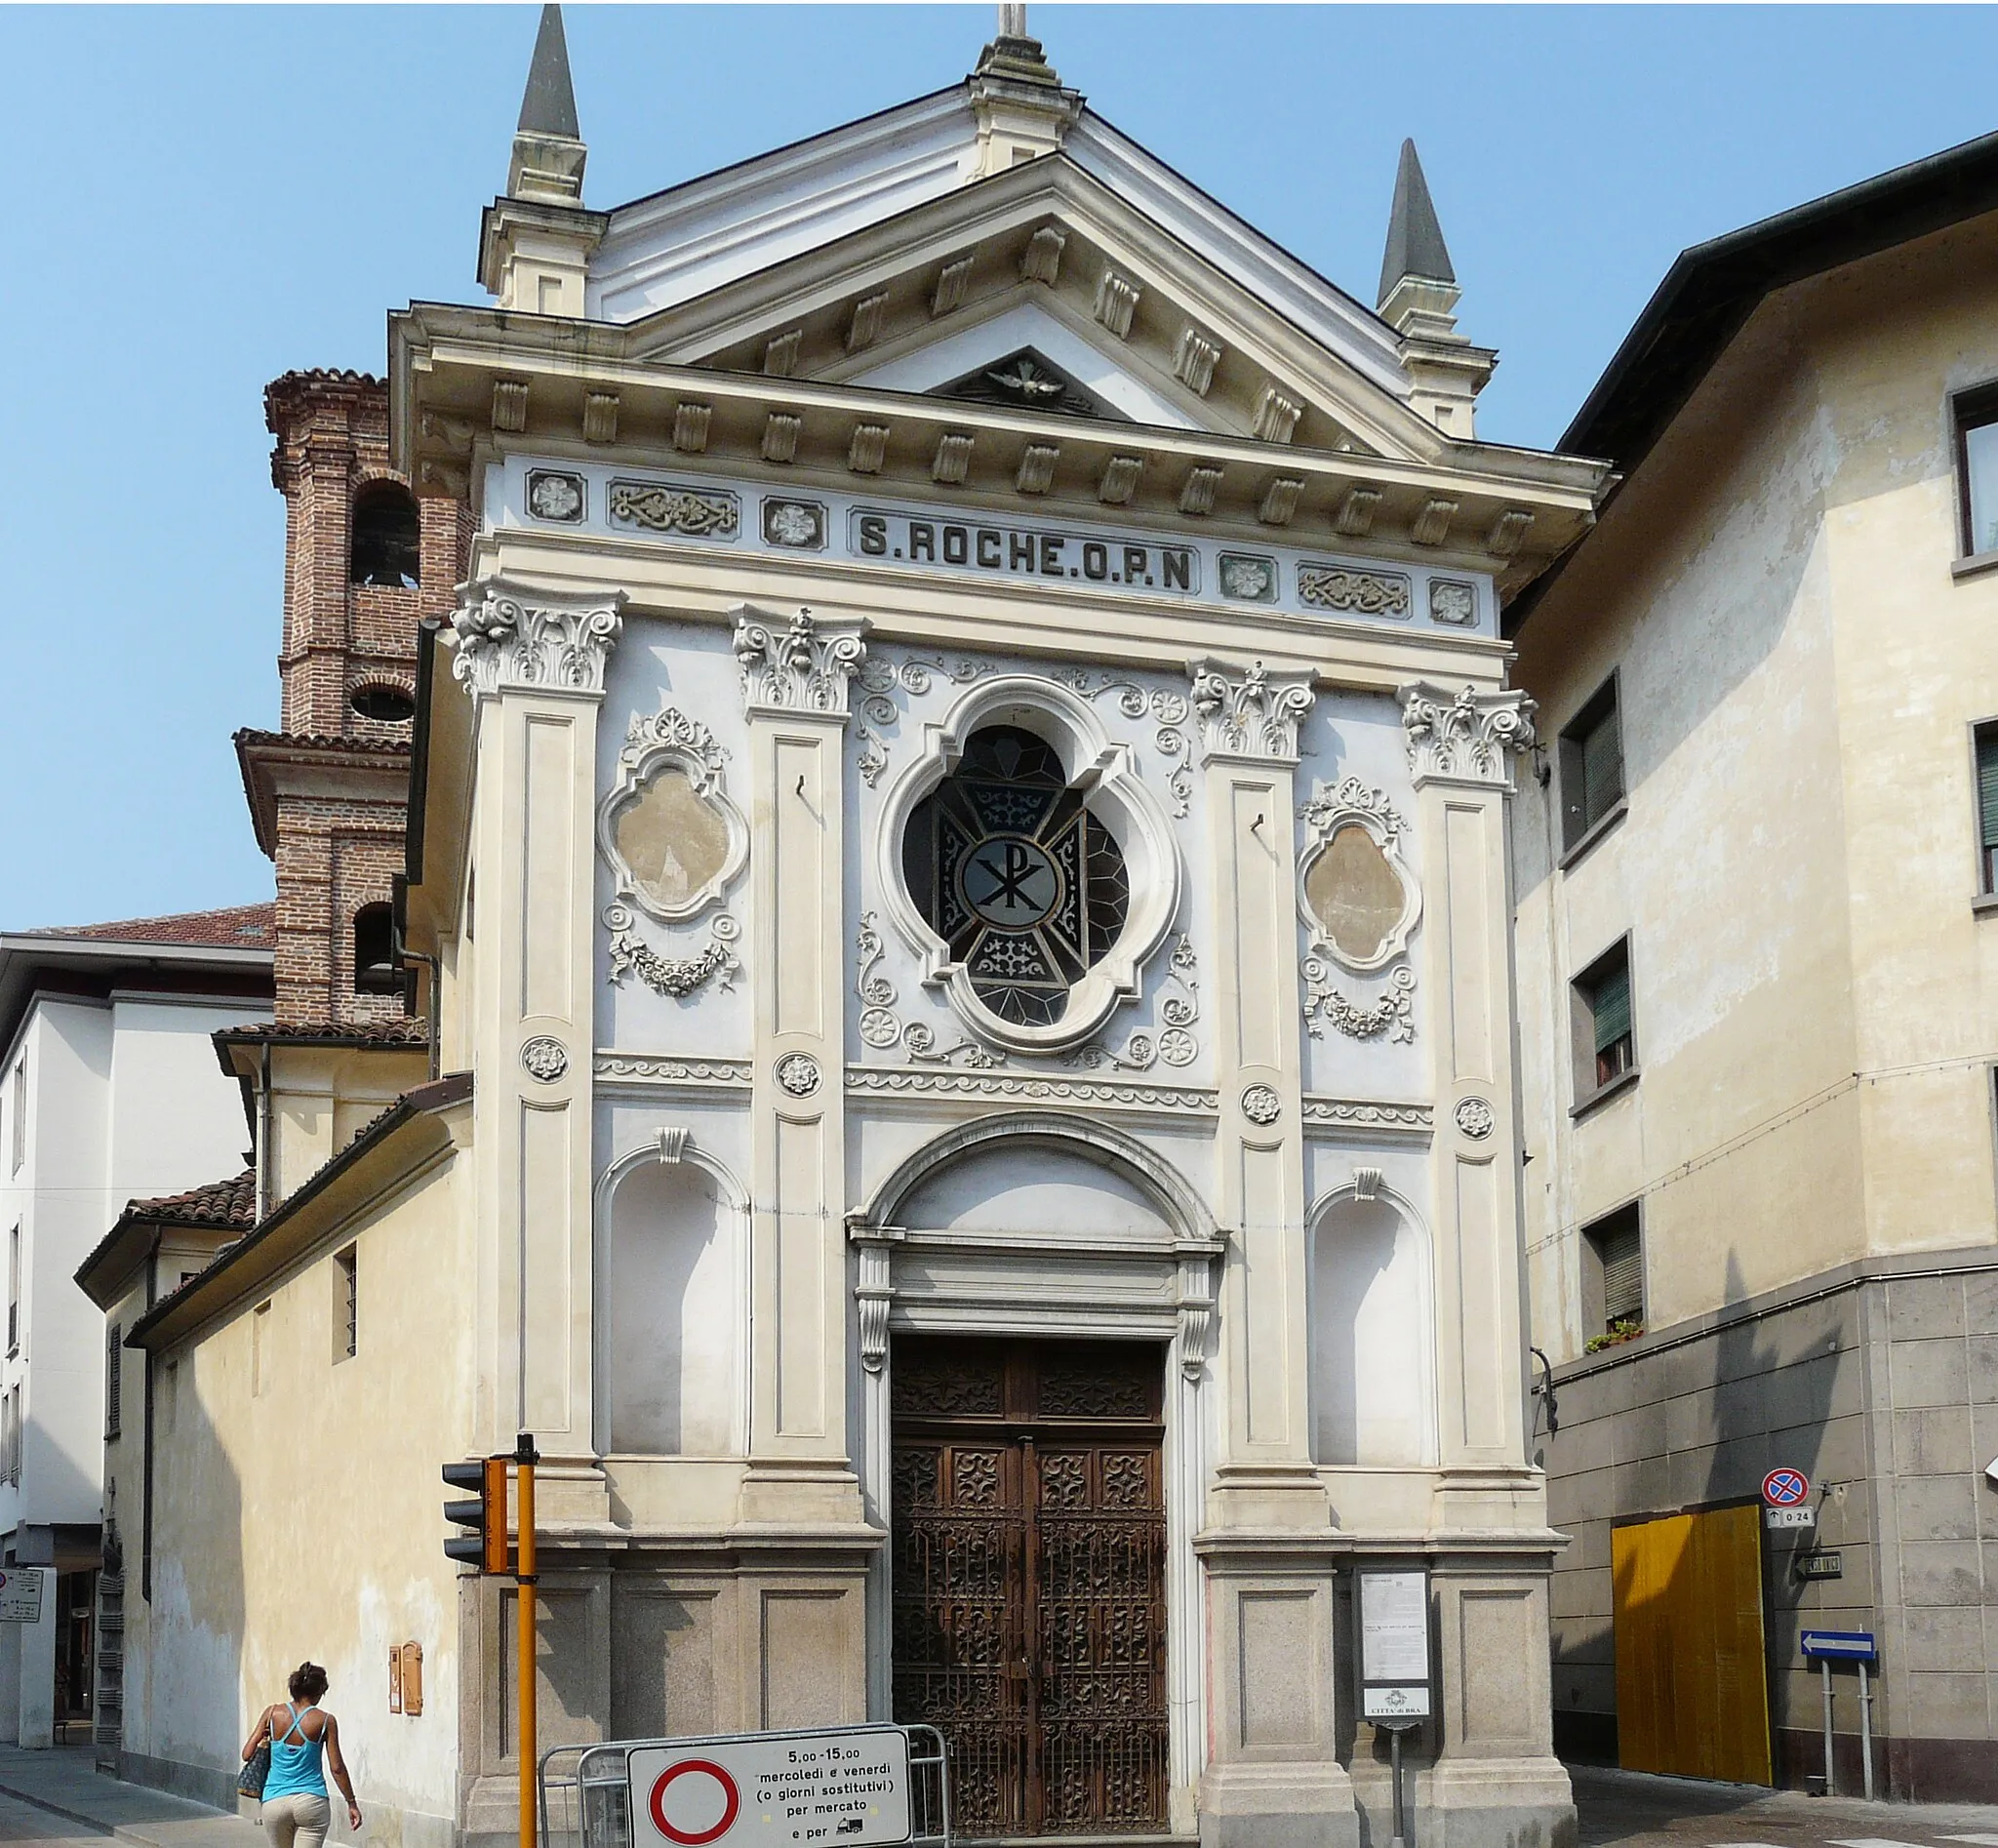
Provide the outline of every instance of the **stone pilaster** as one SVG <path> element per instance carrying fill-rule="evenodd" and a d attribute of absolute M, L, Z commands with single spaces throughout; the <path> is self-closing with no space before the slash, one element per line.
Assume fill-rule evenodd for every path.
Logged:
<path fill-rule="evenodd" d="M 533 1430 L 544 1457 L 540 1512 L 548 1520 L 605 1517 L 609 1511 L 593 1446 L 591 1136 L 593 821 L 597 727 L 608 660 L 622 630 L 622 592 L 583 597 L 545 595 L 496 578 L 468 587 L 451 623 L 455 672 L 474 693 L 477 805 L 471 869 L 474 911 L 467 948 L 472 994 L 479 1252 L 478 1312 L 482 1356 L 476 1442 L 481 1449 L 503 1449 L 517 1429 Z"/>
<path fill-rule="evenodd" d="M 1335 1605 L 1329 1503 L 1311 1461 L 1308 1412 L 1308 1275 L 1300 1103 L 1300 1004 L 1295 900 L 1298 729 L 1314 703 L 1308 674 L 1199 662 L 1191 684 L 1205 773 L 1217 968 L 1218 1218 L 1230 1239 L 1220 1287 L 1219 1371 L 1224 1406 L 1206 1530 L 1196 1542 L 1205 1572 L 1211 1756 L 1198 1792 L 1203 1848 L 1351 1848 L 1359 1835 L 1349 1778 L 1339 1762 L 1332 1698 Z"/>
<path fill-rule="evenodd" d="M 864 658 L 863 623 L 818 623 L 805 611 L 786 621 L 745 606 L 739 610 L 735 644 L 748 721 L 752 856 L 751 968 L 755 986 L 752 1159 L 753 1346 L 749 1473 L 743 1488 L 743 1520 L 852 1523 L 860 1517 L 859 1483 L 849 1464 L 845 1412 L 846 1301 L 843 1009 L 845 752 L 849 682 Z"/>

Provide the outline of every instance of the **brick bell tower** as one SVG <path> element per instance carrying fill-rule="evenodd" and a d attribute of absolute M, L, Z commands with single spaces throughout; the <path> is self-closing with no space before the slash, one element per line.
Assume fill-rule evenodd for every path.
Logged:
<path fill-rule="evenodd" d="M 271 479 L 288 503 L 280 732 L 241 731 L 235 740 L 259 845 L 276 863 L 276 1018 L 280 1027 L 386 1025 L 405 1016 L 402 975 L 388 961 L 391 878 L 403 866 L 418 623 L 449 612 L 468 550 L 471 515 L 457 501 L 419 497 L 389 463 L 387 393 L 382 380 L 351 372 L 289 372 L 265 388 L 266 423 L 274 437 Z"/>

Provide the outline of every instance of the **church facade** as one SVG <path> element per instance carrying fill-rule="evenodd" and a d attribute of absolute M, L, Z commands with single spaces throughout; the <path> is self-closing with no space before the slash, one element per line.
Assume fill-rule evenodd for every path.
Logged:
<path fill-rule="evenodd" d="M 1603 482 L 1597 464 L 1478 441 L 1472 405 L 1495 358 L 1455 332 L 1456 284 L 1413 149 L 1405 150 L 1379 314 L 1324 282 L 1092 115 L 1014 20 L 962 86 L 613 212 L 589 211 L 558 14 L 548 10 L 505 194 L 485 215 L 481 308 L 420 304 L 390 318 L 389 464 L 421 498 L 460 508 L 469 546 L 456 609 L 419 631 L 398 938 L 431 1071 L 309 1167 L 263 1149 L 275 1185 L 254 1230 L 133 1329 L 160 1396 L 147 1506 L 151 1613 L 125 1670 L 126 1760 L 191 1788 L 230 1764 L 236 1726 L 300 1654 L 329 1662 L 341 1713 L 370 1710 L 385 1649 L 420 1643 L 424 1699 L 351 1726 L 357 1781 L 414 1842 L 498 1835 L 511 1828 L 511 1591 L 443 1559 L 438 1464 L 539 1444 L 543 1744 L 889 1718 L 937 1724 L 950 1741 L 956 1831 L 994 1837 L 1115 1833 L 1338 1848 L 1385 1833 L 1386 1746 L 1357 1715 L 1355 1568 L 1398 1564 L 1429 1573 L 1436 1701 L 1414 1754 L 1425 1840 L 1562 1840 L 1574 1815 L 1549 1741 L 1545 1598 L 1556 1535 L 1529 1453 L 1505 807 L 1534 713 L 1507 684 L 1498 607 L 1584 531 Z M 334 1402 L 358 1454 L 333 1506 L 280 1434 Z M 242 1509 L 240 1542 L 203 1541 L 215 1498 Z"/>

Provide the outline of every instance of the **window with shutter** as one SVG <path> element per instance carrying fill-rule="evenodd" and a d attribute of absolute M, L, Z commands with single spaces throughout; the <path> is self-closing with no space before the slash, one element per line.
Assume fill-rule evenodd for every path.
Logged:
<path fill-rule="evenodd" d="M 1634 1027 L 1627 938 L 1602 956 L 1575 982 L 1577 1104 L 1635 1067 Z"/>
<path fill-rule="evenodd" d="M 105 1438 L 114 1438 L 119 1435 L 121 1426 L 121 1355 L 122 1326 L 114 1322 L 108 1329 L 106 1343 L 105 1414 Z"/>
<path fill-rule="evenodd" d="M 1980 878 L 1981 890 L 1986 894 L 1998 893 L 1998 723 L 1979 726 L 1975 733 Z"/>
<path fill-rule="evenodd" d="M 1642 1231 L 1638 1206 L 1633 1203 L 1582 1228 L 1582 1320 L 1592 1348 L 1641 1333 L 1644 1319 L 1644 1272 Z"/>
<path fill-rule="evenodd" d="M 1562 797 L 1564 852 L 1571 850 L 1611 815 L 1624 795 L 1618 678 L 1614 675 L 1586 703 L 1560 735 L 1558 751 Z"/>

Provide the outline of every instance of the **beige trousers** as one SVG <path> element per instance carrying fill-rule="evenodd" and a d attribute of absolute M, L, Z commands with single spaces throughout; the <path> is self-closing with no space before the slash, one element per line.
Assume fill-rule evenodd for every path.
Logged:
<path fill-rule="evenodd" d="M 296 1793 L 277 1797 L 261 1805 L 261 1823 L 273 1848 L 323 1848 L 331 1821 L 331 1809 L 328 1796 L 314 1794 Z"/>

